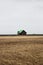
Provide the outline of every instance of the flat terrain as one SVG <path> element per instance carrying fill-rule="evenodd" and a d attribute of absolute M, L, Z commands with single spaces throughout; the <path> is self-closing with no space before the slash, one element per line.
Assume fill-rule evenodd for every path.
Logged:
<path fill-rule="evenodd" d="M 43 36 L 0 36 L 0 65 L 43 65 Z"/>

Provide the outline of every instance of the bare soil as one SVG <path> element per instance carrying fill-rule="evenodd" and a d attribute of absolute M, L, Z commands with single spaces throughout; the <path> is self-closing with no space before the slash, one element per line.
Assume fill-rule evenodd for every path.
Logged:
<path fill-rule="evenodd" d="M 43 36 L 0 36 L 0 65 L 43 65 Z"/>

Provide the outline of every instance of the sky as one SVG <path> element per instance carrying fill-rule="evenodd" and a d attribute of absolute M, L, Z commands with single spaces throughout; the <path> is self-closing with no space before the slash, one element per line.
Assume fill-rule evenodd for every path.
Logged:
<path fill-rule="evenodd" d="M 43 0 L 0 0 L 0 34 L 17 34 L 17 31 L 21 29 L 25 30 L 27 33 L 28 34 L 43 34 Z"/>

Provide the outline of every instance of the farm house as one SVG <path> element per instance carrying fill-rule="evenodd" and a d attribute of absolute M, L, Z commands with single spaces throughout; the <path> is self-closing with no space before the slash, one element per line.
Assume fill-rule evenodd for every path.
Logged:
<path fill-rule="evenodd" d="M 19 35 L 26 35 L 26 31 L 24 30 L 20 30 L 16 33 Z"/>

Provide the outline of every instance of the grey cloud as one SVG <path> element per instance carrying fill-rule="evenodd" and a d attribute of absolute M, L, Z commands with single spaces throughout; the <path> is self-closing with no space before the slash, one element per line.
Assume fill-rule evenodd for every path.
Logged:
<path fill-rule="evenodd" d="M 1 0 L 0 1 L 0 34 L 4 34 L 2 33 L 6 34 L 4 33 L 8 34 L 8 33 L 12 34 L 13 32 L 13 34 L 17 32 L 17 30 L 21 29 L 25 29 L 28 33 L 43 33 L 43 28 L 42 30 L 43 26 L 43 4 L 42 0 L 39 1 L 39 0 L 38 1 L 34 0 L 24 0 L 26 1 L 22 0 L 18 1 L 20 0 L 3 0 L 5 1 Z"/>

